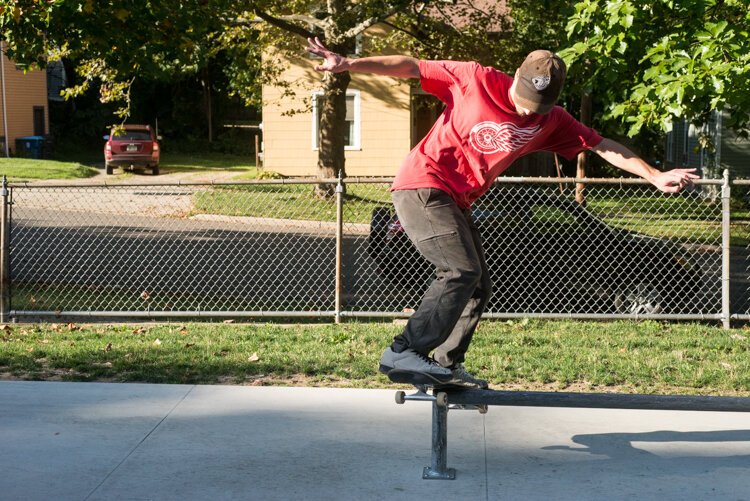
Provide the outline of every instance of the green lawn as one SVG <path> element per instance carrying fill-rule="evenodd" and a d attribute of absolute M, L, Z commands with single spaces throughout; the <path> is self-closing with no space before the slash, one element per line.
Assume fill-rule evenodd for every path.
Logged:
<path fill-rule="evenodd" d="M 161 156 L 160 167 L 162 171 L 199 170 L 228 170 L 248 173 L 255 177 L 256 169 L 254 158 L 233 155 L 219 154 L 186 154 L 164 151 Z"/>
<path fill-rule="evenodd" d="M 380 353 L 401 328 L 389 323 L 360 323 L 308 325 L 237 324 L 211 323 L 116 325 L 78 325 L 61 323 L 34 325 L 19 324 L 0 327 L 0 374 L 21 379 L 58 379 L 78 381 L 132 381 L 162 383 L 265 384 L 361 387 L 385 387 L 391 384 L 376 371 Z M 489 380 L 494 388 L 539 389 L 551 390 L 732 395 L 750 395 L 750 331 L 743 329 L 726 330 L 701 324 L 667 324 L 656 322 L 521 321 L 484 321 L 480 326 L 466 362 L 468 369 Z"/>
<path fill-rule="evenodd" d="M 196 193 L 194 200 L 197 213 L 216 214 L 234 216 L 268 217 L 287 219 L 297 219 L 332 222 L 336 220 L 336 211 L 335 198 L 322 199 L 314 195 L 314 184 L 299 184 L 295 185 L 256 185 L 226 186 Z M 373 208 L 391 205 L 391 199 L 388 184 L 352 184 L 347 186 L 344 210 L 344 219 L 346 223 L 369 224 Z"/>
<path fill-rule="evenodd" d="M 9 182 L 18 182 L 38 180 L 61 179 L 76 179 L 92 177 L 98 173 L 97 169 L 75 162 L 65 162 L 50 160 L 43 160 L 20 158 L 0 158 L 0 175 L 7 175 Z"/>

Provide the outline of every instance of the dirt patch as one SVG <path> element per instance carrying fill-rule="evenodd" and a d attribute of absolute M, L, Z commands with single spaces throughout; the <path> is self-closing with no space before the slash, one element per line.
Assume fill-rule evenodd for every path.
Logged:
<path fill-rule="evenodd" d="M 107 175 L 102 166 L 97 168 L 97 174 L 89 178 L 62 180 L 43 180 L 24 183 L 30 186 L 59 185 L 96 185 L 161 184 L 183 184 L 188 183 L 193 184 L 207 184 L 233 181 L 237 177 L 243 173 L 239 171 L 223 170 L 178 170 L 174 171 L 164 170 L 157 176 L 152 175 L 149 171 L 141 172 L 137 171 L 131 174 L 121 174 Z"/>

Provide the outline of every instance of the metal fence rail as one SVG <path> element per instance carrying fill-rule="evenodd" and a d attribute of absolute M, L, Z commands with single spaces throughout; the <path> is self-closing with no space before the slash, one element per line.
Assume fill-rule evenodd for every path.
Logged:
<path fill-rule="evenodd" d="M 406 317 L 417 305 L 434 271 L 419 257 L 395 218 L 388 189 L 391 179 L 325 179 L 337 187 L 335 198 L 319 199 L 312 193 L 317 179 L 174 185 L 5 185 L 0 230 L 2 305 L 3 318 L 90 317 L 332 317 Z M 487 317 L 707 319 L 724 321 L 748 318 L 747 228 L 731 220 L 729 179 L 699 181 L 695 190 L 668 197 L 637 179 L 543 179 L 501 178 L 471 211 L 481 231 L 494 286 Z"/>

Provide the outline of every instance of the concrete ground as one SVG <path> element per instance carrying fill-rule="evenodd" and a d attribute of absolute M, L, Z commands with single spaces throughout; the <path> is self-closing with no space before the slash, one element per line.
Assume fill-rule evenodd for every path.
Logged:
<path fill-rule="evenodd" d="M 458 470 L 456 481 L 421 480 L 422 467 L 430 464 L 431 404 L 417 401 L 396 406 L 393 390 L 38 382 L 2 381 L 0 385 L 0 499 L 7 500 L 193 500 L 361 500 L 584 500 L 588 499 L 721 500 L 750 499 L 750 415 L 735 413 L 606 410 L 515 407 L 491 407 L 486 416 L 474 411 L 450 410 L 448 420 L 448 465 Z"/>

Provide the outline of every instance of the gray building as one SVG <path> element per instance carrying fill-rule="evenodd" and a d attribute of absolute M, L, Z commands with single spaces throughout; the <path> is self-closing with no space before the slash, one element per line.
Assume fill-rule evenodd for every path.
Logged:
<path fill-rule="evenodd" d="M 714 112 L 710 121 L 702 127 L 697 127 L 684 120 L 673 123 L 672 130 L 667 133 L 665 141 L 665 166 L 669 168 L 689 167 L 698 169 L 703 178 L 719 178 L 724 169 L 728 169 L 734 178 L 750 178 L 750 140 L 739 138 L 735 133 L 723 126 L 728 116 L 727 112 L 720 113 Z M 714 152 L 709 148 L 702 148 L 699 139 L 702 133 L 707 135 L 715 147 Z"/>

